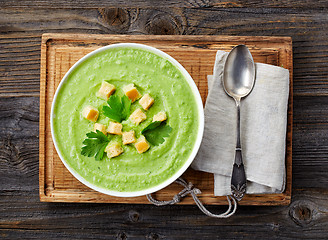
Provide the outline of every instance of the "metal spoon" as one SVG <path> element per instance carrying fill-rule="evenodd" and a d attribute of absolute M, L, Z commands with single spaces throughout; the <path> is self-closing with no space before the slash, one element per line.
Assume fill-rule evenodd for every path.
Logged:
<path fill-rule="evenodd" d="M 225 91 L 228 95 L 234 99 L 237 107 L 237 139 L 235 157 L 231 181 L 231 187 L 232 195 L 239 201 L 242 199 L 246 191 L 246 178 L 243 161 L 242 160 L 242 150 L 240 140 L 240 101 L 242 97 L 246 97 L 251 91 L 253 88 L 255 80 L 255 65 L 251 54 L 248 48 L 244 45 L 238 45 L 232 49 L 227 58 L 224 66 L 223 77 L 223 86 Z"/>

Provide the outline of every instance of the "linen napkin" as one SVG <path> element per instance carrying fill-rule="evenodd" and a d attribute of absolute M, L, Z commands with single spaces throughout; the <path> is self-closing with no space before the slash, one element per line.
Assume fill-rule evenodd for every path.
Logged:
<path fill-rule="evenodd" d="M 250 95 L 241 99 L 241 138 L 242 152 L 245 168 L 247 180 L 247 193 L 276 193 L 284 191 L 285 183 L 285 147 L 287 124 L 287 117 L 289 86 L 289 70 L 268 64 L 256 63 L 256 78 L 254 87 Z M 225 61 L 228 53 L 223 51 L 217 51 L 213 73 L 213 77 L 208 77 L 209 88 L 207 100 L 205 106 L 205 125 L 204 134 L 201 146 L 197 155 L 192 164 L 192 169 L 209 172 L 214 174 L 214 196 L 231 195 L 231 176 L 235 153 L 236 139 L 237 112 L 234 100 L 225 93 L 222 84 L 222 75 Z"/>

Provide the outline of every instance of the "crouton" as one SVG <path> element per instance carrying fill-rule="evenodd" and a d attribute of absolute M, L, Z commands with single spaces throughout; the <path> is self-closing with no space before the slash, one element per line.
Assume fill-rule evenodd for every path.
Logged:
<path fill-rule="evenodd" d="M 150 146 L 144 136 L 140 136 L 137 140 L 135 144 L 135 148 L 136 148 L 139 154 L 140 154 L 148 150 Z"/>
<path fill-rule="evenodd" d="M 139 108 L 135 110 L 130 116 L 131 117 L 129 117 L 131 121 L 137 125 L 139 125 L 142 121 L 146 120 L 147 117 L 145 113 Z"/>
<path fill-rule="evenodd" d="M 94 107 L 90 106 L 86 106 L 83 110 L 82 112 L 82 116 L 88 120 L 95 122 L 97 121 L 99 114 L 99 110 Z"/>
<path fill-rule="evenodd" d="M 166 120 L 167 118 L 167 116 L 165 112 L 164 111 L 160 111 L 162 112 L 159 112 L 155 115 L 153 117 L 153 122 L 157 121 L 161 121 L 161 122 Z"/>
<path fill-rule="evenodd" d="M 133 143 L 136 141 L 135 134 L 135 133 L 133 130 L 128 132 L 124 132 L 123 131 L 122 136 L 123 145 L 125 145 Z"/>
<path fill-rule="evenodd" d="M 139 104 L 142 106 L 144 110 L 148 110 L 152 105 L 154 102 L 154 98 L 152 98 L 148 93 L 146 94 L 139 100 Z"/>
<path fill-rule="evenodd" d="M 107 134 L 106 127 L 105 125 L 99 123 L 95 123 L 94 127 L 94 131 L 95 133 L 97 129 L 98 130 L 105 134 L 106 135 Z"/>
<path fill-rule="evenodd" d="M 103 99 L 107 101 L 112 94 L 113 94 L 116 89 L 115 86 L 105 81 L 103 81 L 99 90 L 96 95 L 98 97 Z"/>
<path fill-rule="evenodd" d="M 105 151 L 107 154 L 108 158 L 112 158 L 118 156 L 122 153 L 123 153 L 124 150 L 123 149 L 119 143 L 109 143 L 105 149 Z"/>
<path fill-rule="evenodd" d="M 110 122 L 108 128 L 107 127 L 107 132 L 111 134 L 121 135 L 122 133 L 122 124 L 114 122 Z"/>
<path fill-rule="evenodd" d="M 123 90 L 125 94 L 132 102 L 132 103 L 141 97 L 140 93 L 138 91 L 134 85 L 135 84 L 130 84 L 123 87 Z"/>

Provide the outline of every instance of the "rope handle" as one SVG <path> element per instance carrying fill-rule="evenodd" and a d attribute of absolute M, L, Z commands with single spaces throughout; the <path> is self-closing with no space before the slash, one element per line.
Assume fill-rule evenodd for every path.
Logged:
<path fill-rule="evenodd" d="M 164 201 L 160 201 L 153 198 L 151 194 L 146 195 L 148 200 L 153 204 L 157 206 L 173 205 L 181 201 L 181 199 L 189 194 L 190 194 L 201 211 L 208 216 L 216 218 L 227 218 L 231 216 L 236 212 L 237 208 L 237 202 L 235 198 L 233 196 L 229 195 L 227 197 L 227 201 L 228 199 L 229 206 L 227 211 L 221 214 L 214 214 L 207 210 L 203 204 L 201 202 L 197 196 L 197 194 L 201 194 L 201 191 L 197 188 L 195 188 L 191 182 L 187 183 L 184 179 L 180 178 L 178 178 L 175 182 L 185 187 L 184 188 L 184 189 L 174 196 L 172 200 Z M 233 210 L 232 208 L 232 201 L 233 203 Z"/>

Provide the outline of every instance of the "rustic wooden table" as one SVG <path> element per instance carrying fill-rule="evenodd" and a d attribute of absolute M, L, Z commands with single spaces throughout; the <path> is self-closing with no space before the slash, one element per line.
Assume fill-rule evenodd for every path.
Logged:
<path fill-rule="evenodd" d="M 0 215 L 0 239 L 30 238 L 45 239 L 210 239 L 328 239 L 328 64 L 328 0 L 304 1 L 286 0 L 278 1 L 242 0 L 222 1 L 206 0 L 170 1 L 166 0 L 160 1 L 138 0 L 131 3 L 126 0 L 108 1 L 38 0 L 0 0 Z M 196 206 L 175 206 L 157 207 L 150 205 L 104 204 L 43 203 L 39 201 L 38 165 L 40 50 L 41 34 L 46 32 L 117 34 L 173 34 L 208 35 L 291 36 L 293 40 L 294 83 L 293 168 L 293 186 L 292 201 L 289 206 L 275 207 L 253 207 L 241 206 L 233 218 L 220 220 L 210 218 L 202 214 Z M 212 212 L 221 212 L 226 208 L 222 206 L 209 206 Z"/>

